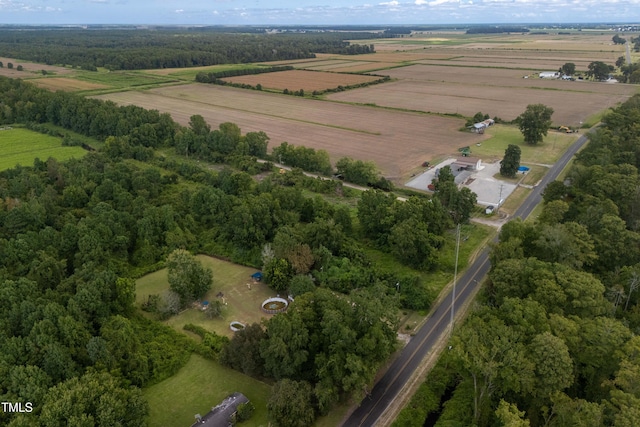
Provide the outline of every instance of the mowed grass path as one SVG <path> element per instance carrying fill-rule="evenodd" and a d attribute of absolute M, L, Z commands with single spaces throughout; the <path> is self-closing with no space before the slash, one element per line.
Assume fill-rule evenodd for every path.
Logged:
<path fill-rule="evenodd" d="M 238 321 L 248 325 L 254 322 L 260 322 L 263 317 L 271 317 L 261 311 L 261 304 L 265 299 L 275 296 L 275 292 L 262 283 L 253 283 L 250 277 L 257 269 L 247 267 L 204 255 L 197 255 L 198 260 L 206 267 L 211 268 L 213 275 L 213 283 L 210 291 L 202 300 L 214 301 L 219 292 L 223 292 L 226 305 L 223 311 L 223 319 L 207 319 L 204 313 L 194 308 L 188 309 L 179 314 L 164 322 L 182 333 L 184 324 L 192 323 L 219 334 L 231 337 L 233 333 L 229 327 L 230 322 Z M 161 294 L 169 289 L 167 268 L 146 275 L 136 281 L 136 301 L 139 305 L 147 299 L 150 294 Z M 250 290 L 247 284 L 251 284 Z"/>
<path fill-rule="evenodd" d="M 47 135 L 21 128 L 10 128 L 12 129 L 0 130 L 0 170 L 4 170 L 9 169 L 18 165 L 27 166 L 32 166 L 33 162 L 36 157 L 44 161 L 51 157 L 56 159 L 62 161 L 72 158 L 79 158 L 85 155 L 86 151 L 80 147 L 68 147 L 62 146 L 62 142 L 60 138 Z"/>
<path fill-rule="evenodd" d="M 268 426 L 266 404 L 271 386 L 231 369 L 223 367 L 214 362 L 193 354 L 187 364 L 179 370 L 177 374 L 159 383 L 145 389 L 142 393 L 149 403 L 150 409 L 149 426 L 158 427 L 190 426 L 195 420 L 195 414 L 204 415 L 210 411 L 212 407 L 218 404 L 226 397 L 234 392 L 241 392 L 255 405 L 255 411 L 251 419 L 241 425 L 245 427 Z"/>

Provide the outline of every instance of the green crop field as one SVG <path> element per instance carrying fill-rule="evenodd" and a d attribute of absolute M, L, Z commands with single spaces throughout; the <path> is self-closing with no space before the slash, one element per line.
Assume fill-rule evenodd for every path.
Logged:
<path fill-rule="evenodd" d="M 32 166 L 35 158 L 45 161 L 50 157 L 63 161 L 72 158 L 78 158 L 85 155 L 86 151 L 80 147 L 68 147 L 62 146 L 62 140 L 59 138 L 39 133 L 21 128 L 6 128 L 0 131 L 0 170 L 4 170 L 9 169 L 18 165 L 27 166 Z"/>
<path fill-rule="evenodd" d="M 159 85 L 178 82 L 175 78 L 164 76 L 151 74 L 135 71 L 101 71 L 95 72 L 80 72 L 75 76 L 78 80 L 105 85 L 110 87 L 111 89 L 130 90 L 130 89 L 154 87 Z M 98 89 L 90 92 L 100 93 L 106 91 L 105 89 Z"/>
<path fill-rule="evenodd" d="M 254 404 L 255 410 L 251 419 L 241 424 L 244 427 L 268 426 L 266 404 L 269 394 L 270 386 L 243 374 L 194 354 L 186 365 L 179 370 L 175 375 L 159 383 L 146 388 L 143 393 L 150 406 L 150 412 L 149 425 L 158 427 L 189 426 L 195 421 L 195 414 L 205 415 L 214 406 L 221 402 L 227 396 L 235 392 L 241 392 Z"/>

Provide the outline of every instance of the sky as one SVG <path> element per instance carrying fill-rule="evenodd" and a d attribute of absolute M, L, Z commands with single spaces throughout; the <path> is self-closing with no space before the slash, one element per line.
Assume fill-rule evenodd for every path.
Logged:
<path fill-rule="evenodd" d="M 631 23 L 640 21 L 640 0 L 391 0 L 385 1 L 357 0 L 107 0 L 0 0 L 0 24 L 149 24 L 246 25 L 298 25 L 302 24 L 333 25 L 393 24 L 542 23 L 579 23 L 598 22 Z"/>

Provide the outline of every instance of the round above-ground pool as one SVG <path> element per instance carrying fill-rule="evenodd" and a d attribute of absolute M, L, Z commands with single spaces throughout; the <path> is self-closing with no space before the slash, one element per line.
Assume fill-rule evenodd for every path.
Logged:
<path fill-rule="evenodd" d="M 266 313 L 271 314 L 275 314 L 283 312 L 288 308 L 288 302 L 286 299 L 278 297 L 274 297 L 266 300 L 262 303 L 262 310 Z"/>

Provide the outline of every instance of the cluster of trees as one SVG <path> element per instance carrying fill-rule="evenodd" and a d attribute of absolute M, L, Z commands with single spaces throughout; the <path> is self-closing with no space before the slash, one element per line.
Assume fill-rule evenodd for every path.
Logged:
<path fill-rule="evenodd" d="M 640 421 L 640 375 L 640 288 L 640 223 L 637 211 L 640 201 L 638 169 L 640 156 L 638 121 L 640 97 L 636 95 L 604 119 L 605 124 L 590 137 L 590 143 L 577 157 L 566 182 L 555 182 L 544 190 L 544 210 L 535 222 L 513 221 L 502 227 L 499 242 L 490 253 L 492 268 L 482 305 L 454 335 L 451 348 L 442 359 L 431 384 L 425 386 L 418 398 L 432 410 L 438 410 L 439 398 L 448 387 L 452 397 L 445 404 L 437 425 L 460 424 L 464 425 L 599 426 L 632 426 Z M 410 413 L 417 414 L 418 401 Z"/>
<path fill-rule="evenodd" d="M 326 175 L 330 175 L 333 169 L 331 163 L 327 150 L 309 148 L 302 146 L 295 146 L 286 142 L 282 142 L 278 147 L 274 147 L 272 151 L 272 158 L 277 162 L 289 166 L 300 168 L 306 171 L 313 172 L 317 172 Z"/>
<path fill-rule="evenodd" d="M 637 63 L 627 64 L 624 56 L 620 56 L 616 62 L 616 65 L 620 70 L 622 74 L 615 77 L 622 83 L 640 83 L 640 62 Z"/>
<path fill-rule="evenodd" d="M 371 33 L 361 32 L 263 34 L 222 33 L 211 29 L 192 29 L 160 28 L 151 30 L 139 29 L 132 30 L 104 29 L 90 31 L 69 28 L 62 30 L 44 29 L 25 31 L 6 29 L 0 31 L 0 50 L 6 56 L 51 65 L 68 65 L 94 71 L 100 66 L 112 70 L 120 70 L 191 67 L 233 63 L 244 63 L 307 58 L 314 58 L 316 53 L 353 54 L 374 53 L 373 45 L 350 44 L 346 40 L 370 39 Z"/>
<path fill-rule="evenodd" d="M 435 190 L 433 199 L 412 198 L 405 202 L 398 201 L 394 196 L 377 190 L 363 193 L 358 208 L 358 217 L 361 228 L 365 235 L 380 247 L 392 253 L 404 263 L 418 269 L 429 269 L 435 267 L 438 256 L 438 249 L 442 248 L 444 232 L 457 224 L 467 222 L 476 201 L 476 195 L 467 188 L 458 189 L 449 166 L 440 169 L 438 180 L 434 182 Z"/>
<path fill-rule="evenodd" d="M 616 68 L 612 65 L 607 64 L 601 61 L 595 61 L 588 64 L 588 69 L 586 73 L 587 76 L 599 81 L 606 80 L 609 76 Z"/>
<path fill-rule="evenodd" d="M 619 36 L 621 35 L 617 34 L 615 35 L 614 35 L 612 39 L 613 43 L 617 45 L 619 44 L 623 45 L 628 41 L 624 38 Z"/>
<path fill-rule="evenodd" d="M 292 70 L 295 68 L 291 66 L 274 66 L 270 67 L 250 68 L 243 68 L 204 73 L 206 72 L 200 72 L 195 76 L 195 81 L 202 83 L 218 83 L 218 80 L 228 77 L 247 75 L 251 75 L 283 71 Z"/>
<path fill-rule="evenodd" d="M 310 426 L 318 414 L 326 414 L 333 404 L 350 396 L 362 398 L 381 364 L 395 350 L 397 325 L 396 316 L 396 302 L 386 295 L 384 287 L 377 286 L 369 289 L 352 290 L 348 295 L 338 295 L 322 287 L 297 297 L 286 313 L 272 317 L 263 326 L 254 323 L 236 334 L 220 356 L 222 362 L 249 375 L 270 377 L 277 381 L 268 403 L 270 418 L 280 427 Z"/>

